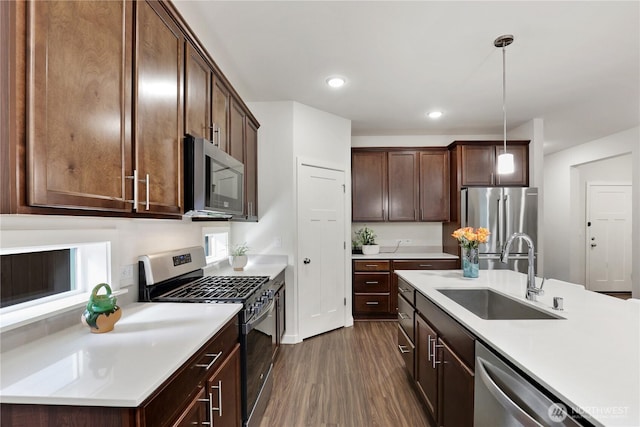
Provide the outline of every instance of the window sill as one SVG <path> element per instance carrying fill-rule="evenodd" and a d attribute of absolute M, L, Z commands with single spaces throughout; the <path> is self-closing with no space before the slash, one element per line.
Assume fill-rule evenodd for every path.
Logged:
<path fill-rule="evenodd" d="M 85 306 L 92 292 L 88 292 L 60 299 L 15 310 L 0 314 L 0 334 L 5 332 L 63 313 L 80 308 Z M 116 296 L 126 294 L 129 290 L 125 288 L 112 292 Z"/>

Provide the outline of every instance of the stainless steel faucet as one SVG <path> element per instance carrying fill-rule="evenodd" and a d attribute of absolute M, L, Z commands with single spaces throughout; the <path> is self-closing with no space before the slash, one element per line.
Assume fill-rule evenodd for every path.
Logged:
<path fill-rule="evenodd" d="M 526 299 L 533 301 L 536 301 L 537 295 L 543 295 L 544 293 L 542 289 L 543 283 L 540 288 L 536 288 L 535 281 L 535 271 L 534 264 L 535 250 L 534 243 L 530 236 L 524 233 L 513 233 L 505 243 L 500 258 L 500 260 L 503 264 L 508 262 L 510 248 L 513 242 L 518 238 L 522 239 L 527 243 L 528 249 L 528 265 L 527 278 Z"/>

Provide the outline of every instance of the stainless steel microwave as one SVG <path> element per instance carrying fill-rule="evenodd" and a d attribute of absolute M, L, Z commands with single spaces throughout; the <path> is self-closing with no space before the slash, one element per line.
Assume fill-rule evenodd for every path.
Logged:
<path fill-rule="evenodd" d="M 212 142 L 203 138 L 186 135 L 184 142 L 184 153 L 185 189 L 184 193 L 185 213 L 194 216 L 218 215 L 222 217 L 230 217 L 243 214 L 244 165 L 239 161 L 223 151 Z"/>

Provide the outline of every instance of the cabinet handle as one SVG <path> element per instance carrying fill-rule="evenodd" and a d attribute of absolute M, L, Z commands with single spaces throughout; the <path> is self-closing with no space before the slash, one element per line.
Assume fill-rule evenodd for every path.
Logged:
<path fill-rule="evenodd" d="M 218 408 L 214 408 L 213 406 L 212 393 L 210 393 L 210 402 L 211 412 L 216 411 L 220 412 L 219 413 L 219 417 L 222 417 L 222 387 L 221 380 L 219 380 L 217 386 L 211 386 L 211 389 L 216 389 L 218 392 Z M 213 420 L 213 413 L 212 415 L 212 422 Z"/>
<path fill-rule="evenodd" d="M 213 426 L 214 425 L 213 410 L 214 412 L 213 403 L 213 395 L 210 391 L 209 394 L 209 425 Z"/>
<path fill-rule="evenodd" d="M 376 281 L 366 281 L 365 284 L 374 285 L 374 284 L 378 284 L 380 282 Z"/>
<path fill-rule="evenodd" d="M 430 264 L 420 264 L 419 267 L 432 267 L 432 265 Z"/>
<path fill-rule="evenodd" d="M 213 414 L 212 414 L 210 402 L 211 394 L 209 394 L 210 398 L 208 399 L 198 399 L 198 402 L 205 402 L 209 404 L 209 422 L 204 421 L 199 424 L 206 425 L 213 425 Z M 193 425 L 200 425 L 197 423 L 190 423 Z"/>
<path fill-rule="evenodd" d="M 148 212 L 150 205 L 150 175 L 146 173 L 146 177 L 145 180 L 140 180 L 140 182 L 145 182 L 146 186 L 146 193 L 145 208 Z"/>
<path fill-rule="evenodd" d="M 134 187 L 133 188 L 133 196 L 132 200 L 126 200 L 127 203 L 132 203 L 133 205 L 133 210 L 137 212 L 138 198 L 138 173 L 137 169 L 134 169 L 133 174 L 134 175 L 129 176 L 125 176 L 125 179 L 129 179 L 133 180 Z"/>
<path fill-rule="evenodd" d="M 377 305 L 380 303 L 376 301 L 368 301 L 367 300 L 366 305 Z"/>
<path fill-rule="evenodd" d="M 490 175 L 490 179 L 491 185 L 495 185 L 495 182 L 494 173 L 491 173 Z"/>
<path fill-rule="evenodd" d="M 401 312 L 400 313 L 399 311 L 398 316 L 401 320 L 406 320 L 410 318 L 411 317 L 406 314 Z"/>
<path fill-rule="evenodd" d="M 428 335 L 428 349 L 427 347 L 428 353 L 428 361 L 431 361 L 432 353 L 431 355 L 432 346 L 432 342 L 431 344 L 432 339 L 431 335 Z"/>
<path fill-rule="evenodd" d="M 222 354 L 223 353 L 221 350 L 220 352 L 216 354 L 208 353 L 207 352 L 206 357 L 211 357 L 213 358 L 209 364 L 197 364 L 195 365 L 196 367 L 205 368 L 205 370 L 209 370 L 215 363 Z"/>
<path fill-rule="evenodd" d="M 432 356 L 433 354 L 432 364 L 432 368 L 434 369 L 436 368 L 436 364 L 438 364 L 442 363 L 441 361 L 437 361 L 436 348 L 440 348 L 444 346 L 442 345 L 435 344 L 437 343 L 437 341 L 435 337 L 432 342 L 433 342 L 433 351 Z"/>
<path fill-rule="evenodd" d="M 374 268 L 379 266 L 376 264 L 368 264 L 366 265 L 365 266 L 365 267 L 369 267 Z"/>
<path fill-rule="evenodd" d="M 411 351 L 407 349 L 407 346 L 399 345 L 398 346 L 399 350 L 401 354 L 405 354 L 410 352 Z"/>
<path fill-rule="evenodd" d="M 401 293 L 409 292 L 411 290 L 403 288 L 400 287 L 398 288 Z"/>
<path fill-rule="evenodd" d="M 215 136 L 214 137 L 214 145 L 219 148 L 220 148 L 220 128 L 214 124 L 210 127 L 215 130 L 214 131 Z"/>

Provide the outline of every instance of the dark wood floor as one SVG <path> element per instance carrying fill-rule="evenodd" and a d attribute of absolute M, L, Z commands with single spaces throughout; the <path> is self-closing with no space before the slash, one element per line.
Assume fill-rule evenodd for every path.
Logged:
<path fill-rule="evenodd" d="M 602 293 L 609 296 L 615 297 L 621 299 L 628 299 L 632 297 L 632 293 L 630 292 L 600 292 Z"/>
<path fill-rule="evenodd" d="M 394 426 L 431 427 L 403 367 L 403 363 L 397 350 L 397 322 L 356 322 L 354 327 L 341 329 L 308 339 L 300 344 L 283 346 L 274 367 L 274 391 L 260 427 L 277 427 L 322 426 L 349 427 L 374 426 L 387 427 Z"/>

